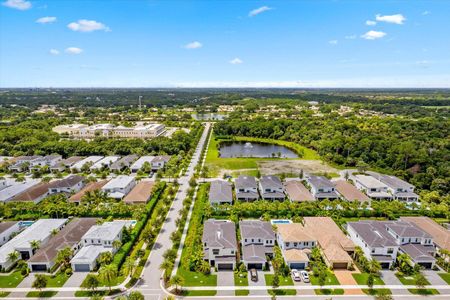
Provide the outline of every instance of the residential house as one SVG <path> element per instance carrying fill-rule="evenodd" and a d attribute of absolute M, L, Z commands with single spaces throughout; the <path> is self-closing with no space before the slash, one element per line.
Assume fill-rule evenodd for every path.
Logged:
<path fill-rule="evenodd" d="M 317 247 L 317 240 L 307 231 L 301 223 L 290 223 L 288 224 L 277 224 L 277 241 L 282 253 L 284 259 L 287 265 L 292 269 L 304 269 L 308 267 L 309 263 L 309 256 L 312 248 Z"/>
<path fill-rule="evenodd" d="M 335 190 L 335 184 L 323 176 L 319 176 L 311 175 L 306 178 L 307 183 L 310 187 L 312 195 L 314 196 L 316 200 L 321 200 L 328 199 L 330 200 L 339 199 L 339 197 Z"/>
<path fill-rule="evenodd" d="M 20 226 L 20 222 L 14 221 L 6 221 L 0 223 L 0 246 L 4 245 L 5 243 L 9 241 L 12 235 L 17 233 L 19 232 L 21 228 Z"/>
<path fill-rule="evenodd" d="M 54 181 L 49 184 L 49 194 L 61 193 L 65 193 L 69 194 L 77 192 L 81 190 L 84 185 L 84 177 L 77 175 L 69 175 L 69 176 L 63 179 Z"/>
<path fill-rule="evenodd" d="M 104 156 L 89 156 L 79 161 L 71 166 L 70 169 L 75 172 L 77 172 L 81 171 L 83 167 L 87 166 L 89 168 L 94 164 L 104 158 Z"/>
<path fill-rule="evenodd" d="M 68 199 L 70 201 L 68 202 L 73 202 L 79 204 L 84 196 L 89 192 L 93 192 L 97 190 L 101 190 L 104 185 L 109 181 L 107 180 L 100 180 L 102 181 L 92 182 L 88 183 L 87 185 L 78 192 L 73 195 Z"/>
<path fill-rule="evenodd" d="M 137 172 L 144 167 L 144 164 L 147 163 L 150 165 L 150 169 L 151 167 L 151 163 L 155 157 L 156 156 L 142 156 L 132 164 L 130 168 L 131 172 L 135 173 Z"/>
<path fill-rule="evenodd" d="M 32 246 L 34 240 L 43 248 L 52 235 L 53 230 L 61 230 L 67 221 L 67 219 L 40 219 L 24 230 L 19 234 L 5 244 L 0 249 L 0 270 L 8 270 L 19 259 L 27 260 L 37 251 Z M 15 251 L 18 251 L 19 256 L 17 260 L 11 260 L 9 254 Z"/>
<path fill-rule="evenodd" d="M 40 202 L 48 196 L 50 195 L 49 191 L 50 183 L 40 183 L 38 184 L 33 186 L 27 189 L 21 193 L 17 195 L 10 201 L 14 202 L 32 202 L 36 204 Z"/>
<path fill-rule="evenodd" d="M 28 265 L 31 271 L 49 271 L 55 265 L 59 251 L 69 247 L 75 255 L 81 247 L 81 239 L 90 228 L 96 224 L 97 218 L 78 218 L 71 221 L 54 236 L 50 238 L 46 245 L 37 250 L 35 254 L 28 260 Z"/>
<path fill-rule="evenodd" d="M 279 200 L 281 201 L 285 199 L 284 188 L 282 183 L 280 179 L 276 176 L 262 176 L 259 182 L 259 187 L 261 195 L 264 200 Z"/>
<path fill-rule="evenodd" d="M 371 199 L 366 195 L 356 188 L 355 186 L 348 182 L 344 180 L 338 180 L 334 182 L 337 193 L 343 198 L 349 201 L 357 201 L 362 202 L 360 203 L 366 202 L 370 203 Z"/>
<path fill-rule="evenodd" d="M 120 159 L 120 157 L 118 156 L 107 156 L 102 159 L 94 163 L 90 168 L 91 171 L 100 170 L 104 168 L 109 168 L 112 164 Z"/>
<path fill-rule="evenodd" d="M 41 157 L 37 159 L 30 161 L 29 170 L 32 171 L 39 171 L 41 168 L 46 166 L 50 168 L 51 166 L 55 165 L 62 160 L 62 156 L 60 155 L 46 155 L 48 156 Z"/>
<path fill-rule="evenodd" d="M 434 259 L 435 250 L 431 236 L 412 223 L 404 221 L 384 221 L 363 220 L 356 222 L 349 222 L 347 225 L 347 230 L 351 239 L 359 246 L 360 246 L 367 257 L 379 261 L 383 268 L 390 268 L 395 262 L 398 253 L 405 253 L 409 255 L 413 263 L 429 269 L 433 267 L 435 263 L 435 257 Z"/>
<path fill-rule="evenodd" d="M 342 231 L 330 217 L 304 217 L 304 226 L 308 233 L 317 240 L 319 248 L 322 252 L 325 263 L 330 267 L 334 269 L 347 269 L 351 267 L 352 263 L 351 255 L 354 253 L 355 245 Z"/>
<path fill-rule="evenodd" d="M 435 246 L 438 252 L 438 253 L 442 250 L 450 251 L 450 230 L 447 228 L 435 222 L 435 221 L 428 217 L 420 216 L 415 217 L 401 217 L 400 220 L 415 224 L 418 227 L 429 234 L 432 238 Z"/>
<path fill-rule="evenodd" d="M 121 199 L 128 194 L 135 185 L 135 178 L 131 176 L 124 175 L 120 175 L 115 178 L 112 179 L 101 188 L 101 189 L 107 193 L 109 197 L 116 199 Z"/>
<path fill-rule="evenodd" d="M 270 223 L 258 220 L 244 220 L 239 222 L 239 226 L 241 235 L 242 259 L 243 263 L 246 265 L 247 269 L 255 268 L 256 269 L 263 269 L 267 264 L 266 256 L 273 257 L 274 248 L 276 237 L 275 239 L 275 234 Z"/>
<path fill-rule="evenodd" d="M 50 167 L 51 172 L 63 172 L 67 169 L 69 169 L 75 164 L 80 161 L 84 159 L 83 157 L 79 156 L 73 156 L 66 159 L 64 159 L 56 163 Z"/>
<path fill-rule="evenodd" d="M 202 241 L 204 252 L 204 259 L 208 261 L 211 266 L 215 267 L 219 270 L 233 270 L 236 265 L 237 242 L 234 222 L 227 220 L 219 220 L 209 219 L 204 224 Z"/>
<path fill-rule="evenodd" d="M 110 166 L 110 170 L 114 172 L 119 172 L 124 169 L 127 168 L 129 168 L 138 158 L 138 156 L 133 154 L 134 155 L 129 155 L 125 156 L 111 164 Z"/>
<path fill-rule="evenodd" d="M 0 203 L 4 203 L 8 202 L 12 200 L 18 195 L 22 193 L 36 185 L 39 184 L 39 180 L 33 179 L 28 179 L 23 182 L 10 181 L 6 181 L 7 187 L 1 190 L 0 191 Z"/>
<path fill-rule="evenodd" d="M 356 175 L 351 177 L 356 187 L 357 188 L 367 194 L 370 198 L 378 200 L 392 200 L 392 195 L 388 191 L 388 186 L 383 183 L 375 178 L 371 176 L 365 175 Z"/>
<path fill-rule="evenodd" d="M 369 170 L 368 174 L 377 179 L 381 182 L 385 184 L 387 187 L 388 192 L 392 195 L 395 200 L 410 202 L 416 202 L 419 200 L 419 196 L 414 192 L 415 187 L 407 182 L 395 176 L 389 175 L 380 174 L 375 172 L 370 172 Z"/>
<path fill-rule="evenodd" d="M 151 162 L 152 170 L 155 171 L 160 170 L 158 169 L 163 169 L 165 166 L 169 161 L 171 157 L 167 155 L 164 155 L 160 156 L 156 156 Z"/>
<path fill-rule="evenodd" d="M 8 167 L 10 171 L 15 172 L 23 172 L 28 171 L 30 166 L 33 161 L 37 161 L 41 159 L 43 157 L 41 156 L 22 156 L 15 158 L 14 163 Z"/>
<path fill-rule="evenodd" d="M 142 180 L 128 193 L 123 200 L 125 203 L 132 204 L 143 204 L 147 203 L 150 198 L 152 194 L 153 187 L 155 186 L 155 182 L 154 181 L 146 180 Z"/>
<path fill-rule="evenodd" d="M 215 180 L 210 183 L 209 198 L 210 204 L 214 205 L 215 204 L 232 204 L 233 200 L 232 191 L 232 186 L 229 182 L 221 180 Z"/>
<path fill-rule="evenodd" d="M 237 200 L 246 201 L 254 201 L 259 199 L 258 186 L 255 177 L 251 176 L 244 175 L 240 175 L 235 181 L 235 188 L 236 198 Z"/>
<path fill-rule="evenodd" d="M 313 201 L 316 199 L 302 183 L 301 181 L 297 180 L 291 180 L 284 183 L 284 187 L 287 195 L 290 201 L 294 202 Z"/>

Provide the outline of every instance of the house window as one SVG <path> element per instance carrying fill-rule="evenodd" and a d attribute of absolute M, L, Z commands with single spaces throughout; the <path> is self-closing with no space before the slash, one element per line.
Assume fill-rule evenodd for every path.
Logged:
<path fill-rule="evenodd" d="M 234 250 L 231 250 L 231 254 L 235 255 L 234 254 Z"/>
<path fill-rule="evenodd" d="M 246 242 L 247 242 L 247 239 L 243 240 Z"/>
<path fill-rule="evenodd" d="M 375 249 L 373 249 L 372 248 L 371 253 L 375 253 Z"/>
<path fill-rule="evenodd" d="M 258 239 L 258 242 L 261 242 L 261 239 Z"/>
<path fill-rule="evenodd" d="M 297 247 L 298 243 L 296 242 L 294 242 L 294 247 Z"/>
<path fill-rule="evenodd" d="M 289 247 L 290 243 L 288 242 L 285 243 L 286 247 Z"/>
<path fill-rule="evenodd" d="M 213 249 L 213 253 L 214 255 L 218 255 L 219 253 L 219 249 Z"/>
<path fill-rule="evenodd" d="M 388 248 L 387 251 L 388 254 L 392 254 L 394 251 L 394 249 L 392 248 Z"/>

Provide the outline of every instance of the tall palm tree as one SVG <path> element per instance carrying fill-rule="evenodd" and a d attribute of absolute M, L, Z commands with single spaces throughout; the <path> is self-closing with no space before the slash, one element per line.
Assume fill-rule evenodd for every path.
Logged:
<path fill-rule="evenodd" d="M 124 275 L 127 276 L 133 273 L 133 272 L 135 268 L 135 262 L 131 257 L 127 257 L 123 265 Z"/>
<path fill-rule="evenodd" d="M 178 295 L 179 292 L 179 287 L 184 284 L 184 280 L 181 276 L 177 275 L 175 275 L 170 279 L 170 283 L 171 285 L 175 285 L 175 290 Z"/>
<path fill-rule="evenodd" d="M 19 252 L 15 250 L 14 251 L 8 254 L 8 259 L 13 262 L 17 261 L 19 258 Z"/>
<path fill-rule="evenodd" d="M 32 240 L 30 243 L 31 249 L 32 247 L 33 252 L 37 251 L 40 247 L 40 241 L 38 240 Z"/>
<path fill-rule="evenodd" d="M 119 240 L 114 240 L 112 244 L 113 248 L 118 249 L 122 246 L 122 242 Z"/>
<path fill-rule="evenodd" d="M 107 265 L 105 265 L 100 268 L 99 273 L 100 277 L 105 281 L 108 283 L 109 291 L 111 292 L 112 283 L 117 277 L 117 270 L 115 266 L 111 264 Z"/>

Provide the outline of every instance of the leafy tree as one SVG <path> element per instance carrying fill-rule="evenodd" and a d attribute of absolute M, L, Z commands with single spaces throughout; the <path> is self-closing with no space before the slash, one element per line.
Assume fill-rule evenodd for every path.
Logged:
<path fill-rule="evenodd" d="M 14 251 L 8 254 L 8 259 L 13 262 L 14 262 L 19 259 L 19 255 L 20 255 L 18 251 L 14 250 Z"/>
<path fill-rule="evenodd" d="M 421 272 L 416 275 L 415 284 L 418 289 L 422 289 L 426 286 L 425 285 L 429 284 L 428 281 L 424 275 Z"/>
<path fill-rule="evenodd" d="M 40 291 L 47 286 L 47 284 L 48 280 L 46 276 L 39 274 L 38 273 L 35 277 L 35 279 L 32 284 L 32 287 L 40 290 Z"/>
<path fill-rule="evenodd" d="M 175 286 L 175 292 L 178 294 L 180 290 L 178 289 L 184 284 L 184 280 L 181 276 L 177 275 L 174 275 L 170 280 L 170 284 Z"/>
<path fill-rule="evenodd" d="M 369 274 L 367 278 L 367 282 L 366 283 L 370 290 L 371 288 L 372 290 L 374 283 L 374 279 L 375 279 L 373 274 L 371 274 L 373 273 Z"/>
<path fill-rule="evenodd" d="M 273 276 L 273 280 L 272 285 L 275 289 L 276 288 L 278 287 L 280 282 L 279 280 L 279 276 L 278 272 L 275 272 Z"/>
<path fill-rule="evenodd" d="M 113 281 L 117 278 L 117 270 L 115 266 L 111 264 L 109 264 L 101 267 L 99 271 L 99 275 L 101 279 L 107 282 L 110 292 L 111 290 L 112 285 Z"/>
<path fill-rule="evenodd" d="M 95 290 L 99 285 L 99 281 L 97 277 L 98 276 L 96 276 L 92 274 L 88 274 L 85 280 L 86 287 L 94 292 Z"/>
<path fill-rule="evenodd" d="M 144 297 L 142 293 L 138 291 L 132 291 L 128 296 L 128 300 L 144 300 Z"/>

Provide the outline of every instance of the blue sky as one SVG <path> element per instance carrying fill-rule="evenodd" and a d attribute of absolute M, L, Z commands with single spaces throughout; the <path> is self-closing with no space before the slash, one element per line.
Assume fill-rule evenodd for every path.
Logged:
<path fill-rule="evenodd" d="M 295 1 L 189 1 L 99 0 L 95 1 L 47 0 L 32 1 L 24 0 L 0 0 L 0 87 L 7 87 L 258 87 L 450 87 L 450 1 L 375 1 L 327 1 L 323 0 Z"/>

